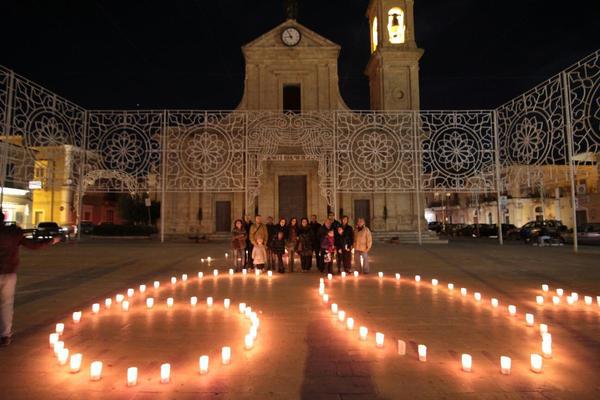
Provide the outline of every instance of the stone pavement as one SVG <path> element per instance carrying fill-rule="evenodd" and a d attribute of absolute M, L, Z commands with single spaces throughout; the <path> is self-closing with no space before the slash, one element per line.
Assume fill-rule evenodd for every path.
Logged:
<path fill-rule="evenodd" d="M 371 255 L 372 273 L 368 276 L 325 279 L 325 291 L 357 324 L 349 332 L 318 296 L 319 273 L 264 276 L 227 276 L 226 244 L 159 243 L 146 241 L 101 241 L 61 245 L 35 252 L 23 250 L 16 305 L 14 345 L 0 350 L 0 398 L 5 399 L 113 399 L 353 399 L 482 398 L 587 399 L 600 398 L 600 310 L 595 296 L 600 295 L 600 251 L 589 248 L 574 256 L 569 248 L 537 248 L 512 244 L 502 247 L 484 242 L 463 242 L 442 246 L 376 245 Z M 67 366 L 59 366 L 48 345 L 48 335 L 60 321 L 65 322 L 64 340 L 71 351 L 83 353 L 82 372 L 70 375 Z M 545 360 L 541 375 L 529 371 L 529 354 L 540 351 L 539 322 L 547 323 L 553 339 L 553 357 Z M 243 350 L 244 339 L 249 323 L 237 310 L 238 302 L 247 302 L 260 315 L 260 330 L 253 350 Z M 129 312 L 122 312 L 117 305 L 105 311 L 103 300 L 143 283 L 149 286 L 146 294 L 133 296 Z M 542 307 L 535 304 L 542 283 L 566 289 L 560 305 L 554 307 L 548 294 Z M 97 382 L 89 381 L 89 361 L 103 360 L 103 378 Z M 137 365 L 140 379 L 136 387 L 126 387 L 126 368 Z M 173 376 L 169 384 L 159 384 L 160 364 L 170 362 Z M 219 365 L 220 347 L 227 345 L 232 347 L 232 363 L 227 366 Z M 500 375 L 499 356 L 512 356 L 512 375 Z M 473 372 L 461 372 L 460 359 L 463 352 L 473 356 Z M 198 374 L 198 356 L 210 355 L 210 369 L 207 375 Z M 427 344 L 427 362 L 417 361 L 417 344 Z M 375 348 L 374 333 L 378 330 L 386 334 L 383 349 Z M 407 354 L 401 357 L 395 350 L 398 338 L 407 342 Z M 579 292 L 579 303 L 569 306 L 564 300 L 571 291 Z M 358 341 L 358 325 L 369 327 L 368 341 Z M 524 312 L 535 314 L 536 327 L 525 326 Z M 172 286 L 168 280 L 189 273 L 189 281 Z M 72 311 L 83 310 L 82 323 L 72 324 Z M 147 311 L 144 298 L 155 297 L 157 306 Z M 507 304 L 517 305 L 517 315 L 511 318 L 506 311 Z M 91 304 L 103 303 L 99 315 L 91 315 Z M 175 305 L 171 310 L 165 306 L 166 297 L 174 297 Z M 499 298 L 500 306 L 494 310 L 489 303 L 491 297 Z M 231 298 L 231 310 L 223 309 L 223 298 Z M 210 266 L 199 259 L 210 256 L 217 258 Z M 205 305 L 206 296 L 215 297 L 212 309 Z M 593 306 L 583 304 L 585 295 L 593 296 Z M 482 302 L 474 301 L 471 293 L 482 292 Z M 194 309 L 189 304 L 190 295 L 199 297 Z M 154 292 L 152 281 L 159 279 L 162 286 Z M 222 270 L 218 278 L 211 276 L 213 267 Z M 468 296 L 460 296 L 460 287 L 468 287 Z M 441 281 L 437 287 L 430 286 L 432 277 Z M 452 294 L 447 289 L 448 281 L 456 285 Z M 416 273 L 423 277 L 419 285 L 413 280 Z M 196 278 L 197 271 L 204 271 L 202 281 Z M 393 274 L 397 272 L 403 276 L 398 283 Z M 386 273 L 381 280 L 376 272 Z"/>

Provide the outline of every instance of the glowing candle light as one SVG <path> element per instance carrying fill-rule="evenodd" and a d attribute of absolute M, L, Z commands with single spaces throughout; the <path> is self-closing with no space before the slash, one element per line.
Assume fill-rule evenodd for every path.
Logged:
<path fill-rule="evenodd" d="M 192 296 L 190 299 L 190 303 L 192 307 L 195 307 L 197 305 L 198 299 L 196 296 Z"/>
<path fill-rule="evenodd" d="M 260 276 L 261 272 L 261 271 L 260 269 L 256 269 L 255 272 L 255 276 L 258 276 L 256 277 Z"/>
<path fill-rule="evenodd" d="M 530 313 L 526 313 L 525 316 L 525 318 L 527 326 L 533 326 L 534 324 L 534 315 Z"/>
<path fill-rule="evenodd" d="M 542 337 L 542 353 L 544 357 L 549 358 L 552 356 L 552 343 L 551 336 L 549 333 L 545 333 Z"/>
<path fill-rule="evenodd" d="M 213 305 L 213 298 L 211 297 L 207 297 L 206 299 L 206 303 L 207 307 L 212 307 Z"/>
<path fill-rule="evenodd" d="M 244 303 L 239 303 L 239 311 L 240 313 L 244 313 L 246 308 L 246 304 Z"/>
<path fill-rule="evenodd" d="M 358 271 L 354 271 L 353 274 L 356 279 L 359 275 L 359 272 Z"/>
<path fill-rule="evenodd" d="M 188 275 L 186 274 L 182 274 L 182 278 L 181 276 L 182 281 L 184 281 L 184 282 L 188 280 Z"/>
<path fill-rule="evenodd" d="M 471 372 L 472 370 L 472 356 L 468 354 L 464 353 L 466 354 L 462 354 L 461 358 L 462 370 L 465 372 Z"/>
<path fill-rule="evenodd" d="M 322 278 L 319 278 L 319 285 L 321 285 L 319 286 L 324 285 L 324 278 L 320 277 Z"/>
<path fill-rule="evenodd" d="M 575 301 L 573 302 L 577 302 L 579 298 L 578 295 L 578 293 L 576 292 L 572 292 L 571 294 L 571 298 Z"/>
<path fill-rule="evenodd" d="M 331 310 L 334 315 L 338 313 L 338 305 L 336 303 L 332 303 L 331 306 Z"/>
<path fill-rule="evenodd" d="M 225 298 L 223 302 L 223 305 L 225 309 L 229 309 L 230 307 L 231 302 L 229 298 Z"/>
<path fill-rule="evenodd" d="M 378 271 L 378 276 L 381 280 L 382 277 L 383 279 L 384 273 L 380 271 L 379 273 Z"/>
<path fill-rule="evenodd" d="M 419 275 L 415 275 L 415 276 L 414 278 L 416 282 L 420 282 L 421 280 L 421 276 Z"/>
<path fill-rule="evenodd" d="M 515 305 L 509 305 L 508 307 L 508 311 L 511 316 L 515 316 L 516 315 L 516 311 L 517 309 Z"/>
<path fill-rule="evenodd" d="M 53 347 L 54 353 L 57 356 L 64 347 L 64 342 L 59 340 L 55 342 Z"/>
<path fill-rule="evenodd" d="M 381 348 L 383 347 L 384 343 L 384 334 L 380 332 L 376 332 L 375 338 L 376 340 L 376 347 Z"/>
<path fill-rule="evenodd" d="M 511 371 L 511 358 L 507 356 L 501 356 L 500 359 L 501 373 L 505 375 L 509 375 Z"/>
<path fill-rule="evenodd" d="M 534 353 L 535 354 L 531 354 L 530 361 L 531 366 L 531 370 L 536 373 L 540 373 L 542 372 L 543 364 L 542 356 Z"/>
<path fill-rule="evenodd" d="M 156 289 L 158 289 L 160 286 L 160 282 L 158 281 L 154 281 L 153 283 L 153 287 Z"/>
<path fill-rule="evenodd" d="M 127 295 L 129 298 L 133 297 L 133 296 L 135 292 L 133 288 L 129 288 L 127 291 Z"/>
<path fill-rule="evenodd" d="M 434 278 L 434 279 L 431 280 L 431 285 L 433 286 L 437 286 L 439 282 L 438 280 Z"/>
<path fill-rule="evenodd" d="M 124 299 L 124 295 L 122 294 L 117 294 L 115 298 L 115 299 L 117 303 L 121 303 Z"/>
<path fill-rule="evenodd" d="M 160 381 L 163 385 L 170 382 L 170 364 L 166 363 L 161 365 L 160 370 Z"/>
<path fill-rule="evenodd" d="M 400 273 L 396 273 L 395 275 L 395 279 L 398 280 L 402 279 L 401 278 L 401 274 Z"/>
<path fill-rule="evenodd" d="M 596 296 L 596 301 L 598 306 L 600 306 L 600 296 Z"/>
<path fill-rule="evenodd" d="M 462 288 L 461 287 L 460 292 L 462 296 L 466 296 L 467 294 L 467 290 L 466 288 Z"/>
<path fill-rule="evenodd" d="M 556 288 L 556 294 L 560 297 L 562 297 L 564 293 L 564 290 L 562 288 L 558 288 L 557 290 Z"/>
<path fill-rule="evenodd" d="M 242 269 L 242 273 L 243 275 L 247 275 L 247 269 L 243 268 L 245 269 Z"/>
<path fill-rule="evenodd" d="M 94 314 L 98 314 L 100 310 L 100 304 L 98 303 L 94 303 L 92 306 L 92 313 Z"/>
<path fill-rule="evenodd" d="M 540 324 L 540 335 L 543 335 L 544 333 L 548 333 L 548 325 L 546 324 Z"/>
<path fill-rule="evenodd" d="M 244 345 L 246 350 L 249 350 L 253 348 L 254 342 L 254 337 L 250 334 L 246 334 L 248 335 L 245 335 Z"/>
<path fill-rule="evenodd" d="M 129 301 L 124 301 L 121 303 L 121 307 L 123 311 L 128 311 L 129 309 L 129 305 L 130 307 Z"/>
<path fill-rule="evenodd" d="M 553 296 L 552 299 L 554 305 L 558 305 L 560 302 L 560 297 L 558 296 Z"/>
<path fill-rule="evenodd" d="M 218 269 L 214 269 L 213 272 L 213 276 L 217 277 L 219 274 L 219 273 Z"/>
<path fill-rule="evenodd" d="M 479 302 L 480 300 L 481 302 L 482 297 L 480 292 L 475 292 L 474 295 L 474 299 Z"/>
<path fill-rule="evenodd" d="M 80 353 L 75 353 L 77 354 L 72 354 L 70 358 L 70 372 L 72 373 L 76 373 L 80 371 L 82 362 L 82 354 Z"/>
<path fill-rule="evenodd" d="M 199 368 L 200 374 L 206 374 L 208 373 L 209 365 L 209 356 L 207 355 L 202 355 L 199 359 Z"/>
<path fill-rule="evenodd" d="M 244 312 L 244 313 L 247 318 L 251 318 L 251 316 L 253 312 L 252 313 L 252 308 L 248 306 L 247 306 Z"/>
<path fill-rule="evenodd" d="M 549 287 L 548 284 L 542 284 L 541 287 L 543 292 L 547 292 L 549 291 Z"/>
<path fill-rule="evenodd" d="M 57 323 L 55 327 L 55 331 L 58 335 L 62 335 L 64 332 L 64 323 Z"/>
<path fill-rule="evenodd" d="M 363 326 L 360 326 L 359 329 L 359 338 L 364 341 L 365 340 L 367 339 L 368 333 L 368 328 Z"/>
<path fill-rule="evenodd" d="M 269 278 L 272 277 L 273 273 L 272 270 L 269 270 L 267 273 L 267 274 Z"/>
<path fill-rule="evenodd" d="M 112 299 L 110 298 L 106 298 L 105 301 L 105 307 L 108 309 L 110 309 L 112 304 Z"/>
<path fill-rule="evenodd" d="M 588 305 L 592 305 L 593 301 L 593 300 L 592 296 L 585 296 L 584 299 L 585 304 Z"/>
<path fill-rule="evenodd" d="M 327 294 L 323 294 L 322 299 L 324 304 L 328 303 L 329 299 L 329 295 Z"/>
<path fill-rule="evenodd" d="M 131 387 L 137 385 L 138 371 L 137 367 L 129 367 L 127 370 L 127 386 Z"/>
<path fill-rule="evenodd" d="M 454 289 L 454 284 L 452 283 L 448 283 L 447 288 L 448 286 L 448 290 L 453 291 Z"/>
<path fill-rule="evenodd" d="M 209 256 L 208 258 L 207 256 L 207 261 L 210 263 L 212 260 L 213 259 Z"/>
<path fill-rule="evenodd" d="M 226 365 L 230 364 L 231 360 L 231 348 L 227 346 L 224 347 L 222 347 L 221 357 L 223 366 L 224 365 Z"/>
<path fill-rule="evenodd" d="M 204 275 L 203 272 L 198 272 L 197 275 L 198 279 L 202 279 Z"/>
<path fill-rule="evenodd" d="M 341 272 L 341 277 L 342 279 L 346 278 L 346 272 L 344 271 Z"/>
<path fill-rule="evenodd" d="M 64 348 L 59 351 L 58 356 L 57 355 L 59 365 L 64 366 L 62 365 L 66 365 L 66 364 L 69 359 L 69 350 L 66 348 Z"/>
<path fill-rule="evenodd" d="M 544 297 L 540 295 L 536 296 L 536 303 L 539 305 L 543 305 L 544 301 Z"/>
<path fill-rule="evenodd" d="M 234 269 L 230 268 L 229 271 L 229 275 L 232 276 L 234 275 Z"/>
<path fill-rule="evenodd" d="M 167 298 L 167 306 L 168 308 L 172 308 L 174 304 L 174 299 L 172 297 L 168 297 L 170 298 Z"/>
<path fill-rule="evenodd" d="M 201 263 L 204 263 L 205 261 L 205 259 L 203 258 L 201 258 Z"/>
<path fill-rule="evenodd" d="M 252 326 L 251 327 L 249 333 L 254 339 L 256 339 L 258 330 L 258 325 L 254 325 Z"/>
<path fill-rule="evenodd" d="M 349 330 L 353 330 L 354 326 L 354 319 L 352 317 L 348 317 L 346 321 L 347 329 Z"/>
<path fill-rule="evenodd" d="M 229 255 L 227 254 L 229 253 L 225 253 L 225 258 L 228 258 Z"/>
<path fill-rule="evenodd" d="M 323 295 L 324 294 L 324 290 L 325 290 L 323 286 L 320 286 L 318 291 L 319 293 L 319 295 Z"/>
<path fill-rule="evenodd" d="M 57 333 L 51 333 L 49 336 L 49 345 L 53 350 L 55 343 L 57 343 L 59 340 L 59 334 Z"/>
<path fill-rule="evenodd" d="M 406 342 L 402 340 L 398 340 L 397 343 L 397 351 L 398 355 L 405 355 L 406 353 Z"/>
<path fill-rule="evenodd" d="M 567 296 L 566 298 L 567 300 L 567 304 L 569 305 L 573 305 L 575 303 L 575 299 L 571 296 Z"/>
<path fill-rule="evenodd" d="M 90 365 L 90 380 L 95 381 L 97 381 L 101 379 L 102 373 L 102 366 L 103 366 L 101 361 L 93 361 Z"/>
<path fill-rule="evenodd" d="M 172 285 L 175 285 L 177 282 L 177 278 L 173 276 L 172 278 L 171 276 L 171 281 L 170 279 Z"/>
<path fill-rule="evenodd" d="M 154 305 L 154 299 L 150 297 L 146 299 L 146 305 L 148 309 L 152 309 Z"/>
<path fill-rule="evenodd" d="M 339 310 L 337 316 L 338 314 L 338 318 L 339 322 L 343 322 L 345 319 L 345 311 L 341 310 Z"/>
<path fill-rule="evenodd" d="M 427 348 L 425 345 L 421 344 L 419 345 L 418 346 L 418 355 L 419 361 L 424 362 L 426 362 L 427 358 Z"/>
<path fill-rule="evenodd" d="M 493 308 L 497 308 L 499 304 L 499 302 L 497 298 L 492 298 L 490 301 Z"/>
<path fill-rule="evenodd" d="M 143 294 L 144 293 L 145 293 L 147 288 L 145 284 L 141 284 L 140 286 L 139 284 L 139 292 Z"/>
<path fill-rule="evenodd" d="M 74 323 L 78 323 L 80 322 L 82 317 L 82 313 L 81 311 L 77 311 L 72 314 L 72 318 Z"/>
<path fill-rule="evenodd" d="M 327 279 L 330 280 L 332 280 L 333 276 L 331 273 L 328 273 L 327 275 Z"/>

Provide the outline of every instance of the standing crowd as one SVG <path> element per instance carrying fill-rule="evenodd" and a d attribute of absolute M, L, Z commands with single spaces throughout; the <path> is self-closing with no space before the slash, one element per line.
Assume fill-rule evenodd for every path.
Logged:
<path fill-rule="evenodd" d="M 299 222 L 294 216 L 288 221 L 282 217 L 276 225 L 272 217 L 268 217 L 264 224 L 260 215 L 256 215 L 254 223 L 247 215 L 244 220 L 239 219 L 235 221 L 232 233 L 232 245 L 235 268 L 239 271 L 244 268 L 276 270 L 280 273 L 295 271 L 296 261 L 298 258 L 302 272 L 308 272 L 312 268 L 314 255 L 317 269 L 322 273 L 334 273 L 333 262 L 337 263 L 337 273 L 344 271 L 348 273 L 352 271 L 352 256 L 354 252 L 354 267 L 364 274 L 369 274 L 369 263 L 368 254 L 372 246 L 372 235 L 363 218 L 358 218 L 356 226 L 352 227 L 347 216 L 342 217 L 341 222 L 336 220 L 333 213 L 329 213 L 328 217 L 321 225 L 317 220 L 317 215 L 312 215 L 310 221 L 304 216 Z"/>

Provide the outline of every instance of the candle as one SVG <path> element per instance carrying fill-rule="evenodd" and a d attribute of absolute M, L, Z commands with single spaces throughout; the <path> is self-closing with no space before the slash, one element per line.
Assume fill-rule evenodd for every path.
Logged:
<path fill-rule="evenodd" d="M 598 306 L 600 306 L 600 296 L 596 296 L 596 301 Z"/>
<path fill-rule="evenodd" d="M 160 286 L 160 282 L 158 281 L 154 281 L 153 283 L 153 287 L 156 289 L 158 289 Z"/>
<path fill-rule="evenodd" d="M 150 297 L 146 299 L 146 303 L 147 309 L 152 309 L 154 305 L 154 299 Z"/>
<path fill-rule="evenodd" d="M 94 314 L 98 314 L 100 310 L 100 304 L 98 303 L 94 303 L 92 306 L 92 313 Z"/>
<path fill-rule="evenodd" d="M 384 343 L 384 334 L 380 332 L 376 332 L 375 338 L 376 340 L 376 347 L 381 348 L 383 347 Z"/>
<path fill-rule="evenodd" d="M 556 288 L 556 294 L 560 297 L 562 297 L 564 293 L 564 290 L 562 288 L 558 288 L 557 290 Z"/>
<path fill-rule="evenodd" d="M 133 288 L 129 288 L 127 291 L 127 295 L 129 298 L 133 297 L 133 296 L 135 292 Z"/>
<path fill-rule="evenodd" d="M 229 271 L 229 275 L 232 276 L 234 275 L 234 269 L 230 268 Z"/>
<path fill-rule="evenodd" d="M 66 364 L 69 359 L 69 350 L 66 348 L 64 348 L 60 350 L 57 357 L 58 359 L 59 365 L 64 366 L 62 365 L 66 365 Z"/>
<path fill-rule="evenodd" d="M 545 333 L 542 338 L 542 353 L 544 357 L 549 358 L 552 356 L 552 343 L 551 336 L 549 333 Z"/>
<path fill-rule="evenodd" d="M 55 331 L 58 335 L 62 335 L 64 332 L 64 323 L 57 323 L 55 327 Z"/>
<path fill-rule="evenodd" d="M 536 302 L 538 305 L 542 305 L 544 302 L 544 297 L 540 295 L 536 296 Z"/>
<path fill-rule="evenodd" d="M 324 293 L 324 286 L 320 286 L 318 291 L 319 293 L 319 295 L 323 295 Z"/>
<path fill-rule="evenodd" d="M 272 277 L 273 273 L 272 270 L 269 270 L 267 273 L 267 274 L 269 278 Z"/>
<path fill-rule="evenodd" d="M 525 316 L 525 318 L 527 326 L 533 326 L 534 324 L 534 315 L 530 313 L 526 313 Z"/>
<path fill-rule="evenodd" d="M 541 287 L 543 292 L 547 292 L 549 291 L 549 287 L 548 284 L 542 284 Z"/>
<path fill-rule="evenodd" d="M 348 317 L 346 321 L 347 329 L 349 330 L 353 330 L 354 326 L 354 319 L 352 317 Z"/>
<path fill-rule="evenodd" d="M 54 344 L 53 348 L 55 356 L 57 356 L 64 347 L 64 342 L 62 341 L 56 341 Z"/>
<path fill-rule="evenodd" d="M 491 301 L 491 304 L 493 308 L 497 308 L 499 304 L 499 302 L 497 298 L 493 298 L 489 301 Z"/>
<path fill-rule="evenodd" d="M 192 307 L 195 307 L 197 304 L 198 298 L 196 296 L 192 296 L 190 299 L 190 303 Z"/>
<path fill-rule="evenodd" d="M 210 263 L 212 260 L 213 259 L 209 256 L 208 258 L 207 256 L 207 261 Z"/>
<path fill-rule="evenodd" d="M 247 269 L 243 268 L 245 269 L 242 269 L 242 273 L 243 275 L 247 275 Z"/>
<path fill-rule="evenodd" d="M 319 278 L 319 285 L 322 286 L 324 285 L 324 278 L 320 277 L 322 278 Z"/>
<path fill-rule="evenodd" d="M 228 365 L 230 363 L 231 359 L 231 348 L 227 346 L 223 347 L 222 348 L 221 356 L 222 360 L 222 364 L 224 365 Z"/>
<path fill-rule="evenodd" d="M 327 294 L 323 294 L 322 299 L 323 303 L 326 303 L 324 304 L 328 303 L 329 299 L 329 295 Z"/>
<path fill-rule="evenodd" d="M 261 271 L 260 269 L 256 269 L 255 272 L 255 276 L 258 276 L 256 277 L 260 276 L 261 272 Z"/>
<path fill-rule="evenodd" d="M 346 272 L 344 271 L 341 272 L 341 277 L 342 279 L 346 278 Z"/>
<path fill-rule="evenodd" d="M 225 253 L 225 258 L 228 258 L 228 253 Z"/>
<path fill-rule="evenodd" d="M 51 333 L 49 336 L 49 345 L 53 350 L 55 343 L 57 343 L 59 340 L 59 334 L 57 333 Z"/>
<path fill-rule="evenodd" d="M 540 335 L 543 335 L 544 333 L 548 333 L 548 325 L 546 324 L 540 324 Z"/>
<path fill-rule="evenodd" d="M 571 296 L 567 296 L 566 298 L 568 306 L 569 305 L 570 305 L 574 304 L 574 300 Z"/>
<path fill-rule="evenodd" d="M 135 386 L 137 383 L 138 371 L 137 367 L 129 367 L 127 370 L 127 386 L 132 387 L 130 386 Z"/>
<path fill-rule="evenodd" d="M 239 303 L 239 311 L 240 313 L 244 313 L 246 308 L 246 304 L 244 303 Z"/>
<path fill-rule="evenodd" d="M 188 275 L 186 274 L 182 274 L 182 278 L 181 276 L 182 281 L 184 281 L 184 282 L 188 280 Z"/>
<path fill-rule="evenodd" d="M 338 314 L 338 318 L 339 322 L 343 322 L 345 319 L 345 311 L 341 310 L 339 310 L 337 316 Z"/>
<path fill-rule="evenodd" d="M 230 307 L 230 303 L 231 303 L 229 298 L 225 298 L 223 302 L 223 305 L 225 309 L 229 309 Z"/>
<path fill-rule="evenodd" d="M 199 359 L 199 368 L 200 374 L 206 374 L 208 373 L 209 363 L 209 356 L 207 355 L 202 355 Z"/>
<path fill-rule="evenodd" d="M 171 284 L 174 285 L 177 283 L 177 278 L 173 276 L 172 278 L 171 276 Z"/>
<path fill-rule="evenodd" d="M 251 326 L 249 333 L 253 338 L 254 339 L 256 339 L 258 330 L 258 325 L 255 325 Z"/>
<path fill-rule="evenodd" d="M 552 299 L 554 305 L 558 305 L 560 302 L 560 297 L 558 296 L 553 296 Z"/>
<path fill-rule="evenodd" d="M 201 258 L 201 263 L 204 263 L 205 259 L 203 258 Z M 245 252 L 248 253 L 248 251 Z"/>
<path fill-rule="evenodd" d="M 585 304 L 588 305 L 592 305 L 593 300 L 592 296 L 585 296 L 584 299 Z"/>
<path fill-rule="evenodd" d="M 71 373 L 75 373 L 79 372 L 81 368 L 82 358 L 82 354 L 80 353 L 75 353 L 77 354 L 72 354 L 70 358 L 70 371 Z"/>
<path fill-rule="evenodd" d="M 479 300 L 480 302 L 482 297 L 480 292 L 475 292 L 474 295 L 474 299 L 479 302 Z"/>
<path fill-rule="evenodd" d="M 81 311 L 77 311 L 72 314 L 72 318 L 74 323 L 78 323 L 80 322 L 82 317 L 82 313 Z"/>
<path fill-rule="evenodd" d="M 356 279 L 359 275 L 359 272 L 358 271 L 354 271 L 353 274 Z"/>
<path fill-rule="evenodd" d="M 106 298 L 105 301 L 105 306 L 107 309 L 111 309 L 110 308 L 112 304 L 112 299 L 110 298 Z"/>
<path fill-rule="evenodd" d="M 511 316 L 515 316 L 516 314 L 516 306 L 514 305 L 509 305 L 508 307 L 508 311 Z"/>
<path fill-rule="evenodd" d="M 168 297 L 170 298 L 167 298 L 167 306 L 168 308 L 172 308 L 174 304 L 174 299 L 172 297 Z"/>
<path fill-rule="evenodd" d="M 571 295 L 571 297 L 574 301 L 575 302 L 579 301 L 578 300 L 578 293 L 576 292 L 572 292 Z"/>
<path fill-rule="evenodd" d="M 427 348 L 425 345 L 421 344 L 419 345 L 418 346 L 418 355 L 419 361 L 424 362 L 426 362 L 427 356 Z"/>
<path fill-rule="evenodd" d="M 203 276 L 203 272 L 198 272 L 197 275 L 198 279 L 202 279 L 204 275 Z"/>
<path fill-rule="evenodd" d="M 542 365 L 543 363 L 541 355 L 537 354 L 533 353 L 535 354 L 531 354 L 530 360 L 531 366 L 531 370 L 536 373 L 541 373 L 542 371 Z"/>
<path fill-rule="evenodd" d="M 338 310 L 338 305 L 336 303 L 332 303 L 331 306 L 331 310 L 334 315 L 337 314 Z"/>
<path fill-rule="evenodd" d="M 213 298 L 211 297 L 207 297 L 206 300 L 207 307 L 212 307 L 213 303 Z"/>
<path fill-rule="evenodd" d="M 359 327 L 359 336 L 361 340 L 366 340 L 368 335 L 368 328 L 363 326 Z"/>
<path fill-rule="evenodd" d="M 420 282 L 421 280 L 421 276 L 419 275 L 415 275 L 415 276 L 414 278 L 416 282 Z"/>
<path fill-rule="evenodd" d="M 102 362 L 100 361 L 93 361 L 90 365 L 90 380 L 95 381 L 97 381 L 101 379 L 102 371 Z"/>
<path fill-rule="evenodd" d="M 117 303 L 121 303 L 124 299 L 124 295 L 122 294 L 117 294 L 115 298 Z"/>
<path fill-rule="evenodd" d="M 437 286 L 439 282 L 438 280 L 434 278 L 434 279 L 431 280 L 431 285 L 433 286 Z"/>
<path fill-rule="evenodd" d="M 405 355 L 406 353 L 406 345 L 405 341 L 401 340 L 398 340 L 397 343 L 397 351 L 398 355 Z"/>
<path fill-rule="evenodd" d="M 400 273 L 396 273 L 395 275 L 395 279 L 398 280 L 402 279 L 401 278 L 401 274 Z"/>
<path fill-rule="evenodd" d="M 218 269 L 214 269 L 213 272 L 213 276 L 217 277 L 219 274 L 219 273 Z"/>
<path fill-rule="evenodd" d="M 327 279 L 330 280 L 332 280 L 333 276 L 331 273 L 328 273 L 327 275 Z"/>
<path fill-rule="evenodd" d="M 381 280 L 382 277 L 383 279 L 384 273 L 380 271 L 379 273 L 378 271 L 378 276 Z"/>
<path fill-rule="evenodd" d="M 245 335 L 244 345 L 246 350 L 248 350 L 252 349 L 254 343 L 254 339 L 253 335 L 249 334 Z"/>
<path fill-rule="evenodd" d="M 509 375 L 511 370 L 511 358 L 507 356 L 500 356 L 501 373 L 505 375 Z"/>
<path fill-rule="evenodd" d="M 467 290 L 466 288 L 462 288 L 461 287 L 460 292 L 462 296 L 466 296 L 467 294 Z"/>
<path fill-rule="evenodd" d="M 160 382 L 163 384 L 169 383 L 170 379 L 170 365 L 169 363 L 165 363 L 161 365 L 160 370 Z"/>
<path fill-rule="evenodd" d="M 462 354 L 461 358 L 462 370 L 465 372 L 471 372 L 472 370 L 472 356 L 468 354 Z"/>
<path fill-rule="evenodd" d="M 453 291 L 454 289 L 454 284 L 452 283 L 448 283 L 447 288 L 448 286 L 448 290 Z"/>
<path fill-rule="evenodd" d="M 128 311 L 129 309 L 129 303 L 128 301 L 124 301 L 121 303 L 121 307 L 123 311 Z"/>

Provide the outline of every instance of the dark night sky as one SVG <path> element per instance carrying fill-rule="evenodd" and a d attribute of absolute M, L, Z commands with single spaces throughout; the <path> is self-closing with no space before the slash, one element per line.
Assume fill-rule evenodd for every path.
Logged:
<path fill-rule="evenodd" d="M 161 1 L 25 0 L 1 0 L 0 5 L 0 63 L 87 108 L 166 108 L 231 109 L 238 104 L 243 91 L 244 65 L 240 47 L 284 21 L 283 0 L 165 0 Z M 600 13 L 595 0 L 544 1 L 536 0 L 496 1 L 492 0 L 415 0 L 417 44 L 426 50 L 421 63 L 421 96 L 423 109 L 493 108 L 545 79 L 600 47 Z M 342 46 L 339 67 L 341 93 L 348 105 L 356 109 L 368 109 L 368 79 L 362 74 L 369 57 L 368 23 L 365 17 L 368 0 L 300 0 L 300 22 Z"/>

